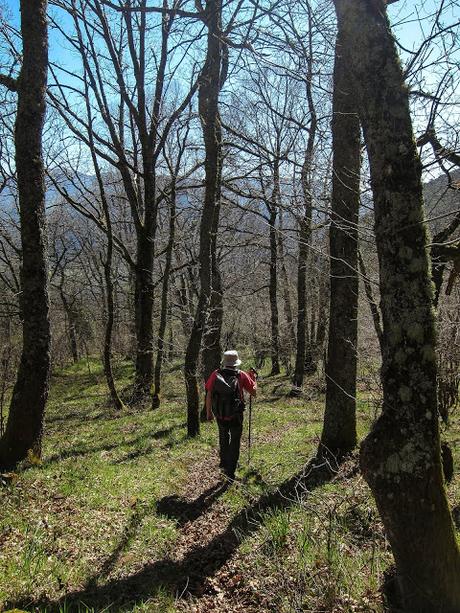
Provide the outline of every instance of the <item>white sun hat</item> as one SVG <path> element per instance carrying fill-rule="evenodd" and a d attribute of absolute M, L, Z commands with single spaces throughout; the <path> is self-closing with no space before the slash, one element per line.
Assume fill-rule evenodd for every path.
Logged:
<path fill-rule="evenodd" d="M 241 364 L 241 360 L 239 359 L 238 352 L 235 350 L 227 350 L 229 351 L 225 351 L 223 355 L 223 359 L 222 363 L 224 368 L 227 367 L 231 368 L 239 366 Z"/>

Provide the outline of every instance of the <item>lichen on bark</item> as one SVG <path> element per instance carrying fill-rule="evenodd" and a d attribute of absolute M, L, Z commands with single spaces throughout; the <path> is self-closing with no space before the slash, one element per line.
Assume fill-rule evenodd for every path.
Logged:
<path fill-rule="evenodd" d="M 382 344 L 382 364 L 383 412 L 361 447 L 361 467 L 375 497 L 394 553 L 405 610 L 424 613 L 440 610 L 451 613 L 460 611 L 460 556 L 446 497 L 441 469 L 439 429 L 437 414 L 435 346 L 436 340 L 430 265 L 427 249 L 427 230 L 424 222 L 420 164 L 413 136 L 407 94 L 400 63 L 382 0 L 334 0 L 352 77 L 369 159 L 375 216 L 375 228 L 380 274 L 380 288 L 383 325 Z"/>

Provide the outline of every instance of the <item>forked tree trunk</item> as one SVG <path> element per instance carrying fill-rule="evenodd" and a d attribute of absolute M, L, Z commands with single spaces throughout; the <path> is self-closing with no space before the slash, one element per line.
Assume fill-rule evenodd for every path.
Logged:
<path fill-rule="evenodd" d="M 333 141 L 333 182 L 331 220 L 329 239 L 330 245 L 330 309 L 328 347 L 326 367 L 326 403 L 320 451 L 331 454 L 339 459 L 354 448 L 357 442 L 356 421 L 357 328 L 358 300 L 358 279 L 357 268 L 360 161 L 360 127 L 354 98 L 351 92 L 346 59 L 342 52 L 340 29 L 336 41 L 334 76 L 332 135 Z"/>
<path fill-rule="evenodd" d="M 0 442 L 0 465 L 2 469 L 12 468 L 31 451 L 36 457 L 41 455 L 44 412 L 48 395 L 50 367 L 50 338 L 48 277 L 46 254 L 45 189 L 42 149 L 42 134 L 45 115 L 48 59 L 47 21 L 46 16 L 47 0 L 21 0 L 21 28 L 23 47 L 23 63 L 17 84 L 18 102 L 15 129 L 15 146 L 20 215 L 22 256 L 21 279 L 21 306 L 23 330 L 23 344 L 21 358 L 4 436 Z"/>
<path fill-rule="evenodd" d="M 376 499 L 395 558 L 404 611 L 420 613 L 458 613 L 460 609 L 460 556 L 443 482 L 438 424 L 436 385 L 435 327 L 426 230 L 423 215 L 423 200 L 421 182 L 421 167 L 413 137 L 407 93 L 401 68 L 382 0 L 335 0 L 344 51 L 352 74 L 369 158 L 374 201 L 376 238 L 379 261 L 383 330 L 383 362 L 382 366 L 383 412 L 361 447 L 361 467 Z"/>

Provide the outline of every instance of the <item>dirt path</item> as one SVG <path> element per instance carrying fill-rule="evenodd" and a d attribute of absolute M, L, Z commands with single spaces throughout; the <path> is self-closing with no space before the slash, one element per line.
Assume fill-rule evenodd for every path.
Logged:
<path fill-rule="evenodd" d="M 220 496 L 230 487 L 245 487 L 242 483 L 229 484 L 222 479 L 217 468 L 217 454 L 213 452 L 212 456 L 194 466 L 182 497 L 171 497 L 162 500 L 157 510 L 178 520 L 181 526 L 180 536 L 176 544 L 173 559 L 181 566 L 188 566 L 187 560 L 197 547 L 208 553 L 199 560 L 199 577 L 205 577 L 203 582 L 194 585 L 193 576 L 190 583 L 186 583 L 182 592 L 178 594 L 177 610 L 192 613 L 205 613 L 209 611 L 224 613 L 260 613 L 269 611 L 268 603 L 262 601 L 253 583 L 243 569 L 244 563 L 237 549 L 220 565 L 219 560 L 221 555 L 226 555 L 226 549 L 233 549 L 235 534 L 233 539 L 231 534 L 227 543 L 222 543 L 222 550 L 211 545 L 225 533 L 232 519 L 232 513 L 220 502 Z M 216 562 L 220 567 L 214 571 Z"/>
<path fill-rule="evenodd" d="M 177 610 L 186 613 L 205 613 L 212 611 L 223 613 L 264 613 L 280 611 L 274 603 L 275 596 L 285 581 L 283 577 L 263 576 L 254 577 L 253 556 L 240 553 L 239 546 L 242 541 L 260 528 L 260 514 L 273 506 L 280 508 L 288 507 L 297 499 L 299 486 L 304 490 L 313 488 L 325 482 L 331 475 L 320 469 L 309 469 L 301 472 L 285 482 L 275 492 L 262 495 L 254 504 L 233 515 L 221 502 L 220 497 L 228 487 L 245 488 L 244 481 L 229 485 L 221 480 L 217 468 L 217 456 L 215 455 L 194 467 L 182 497 L 170 497 L 161 501 L 159 511 L 177 519 L 181 528 L 172 559 L 180 570 L 177 584 Z"/>

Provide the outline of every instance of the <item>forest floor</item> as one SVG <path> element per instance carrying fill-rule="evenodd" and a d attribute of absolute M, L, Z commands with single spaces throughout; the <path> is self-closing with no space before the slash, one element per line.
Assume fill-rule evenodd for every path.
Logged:
<path fill-rule="evenodd" d="M 303 398 L 290 399 L 288 377 L 261 377 L 259 396 L 253 407 L 253 442 L 250 466 L 248 462 L 247 417 L 236 483 L 225 483 L 218 472 L 216 424 L 203 423 L 201 435 L 192 441 L 186 437 L 183 379 L 178 367 L 167 372 L 161 409 L 115 412 L 109 408 L 101 365 L 96 360 L 84 361 L 55 373 L 47 412 L 42 462 L 5 479 L 0 488 L 0 611 L 15 610 L 48 612 L 180 612 L 199 613 L 378 612 L 386 610 L 382 588 L 392 558 L 373 500 L 358 470 L 356 456 L 351 458 L 331 477 L 309 463 L 316 450 L 321 429 L 324 398 L 318 377 L 309 378 Z M 358 417 L 360 438 L 368 431 L 376 412 L 376 397 L 364 376 L 359 385 Z M 443 437 L 452 443 L 457 468 L 460 461 L 460 413 L 457 409 Z M 460 480 L 458 470 L 447 491 L 455 516 L 459 516 Z M 128 364 L 118 368 L 118 385 L 127 385 L 131 374 Z"/>

